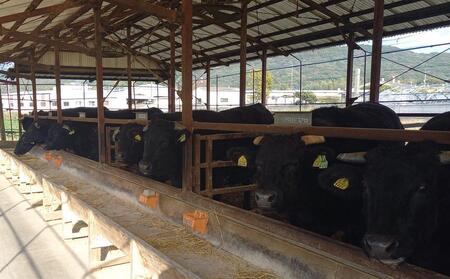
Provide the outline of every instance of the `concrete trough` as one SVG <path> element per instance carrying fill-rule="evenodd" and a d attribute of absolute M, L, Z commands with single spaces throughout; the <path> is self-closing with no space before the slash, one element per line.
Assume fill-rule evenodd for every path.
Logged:
<path fill-rule="evenodd" d="M 16 168 L 19 177 L 25 176 L 33 183 L 41 186 L 44 192 L 44 204 L 53 215 L 61 206 L 63 221 L 69 228 L 69 237 L 77 237 L 75 227 L 84 228 L 89 239 L 92 262 L 102 261 L 102 254 L 113 249 L 119 249 L 122 254 L 115 262 L 131 261 L 132 278 L 139 276 L 150 278 L 217 278 L 218 274 L 224 278 L 239 278 L 245 275 L 250 278 L 445 278 L 439 274 L 406 264 L 393 268 L 368 259 L 359 249 L 251 212 L 230 206 L 190 192 L 184 192 L 165 184 L 112 167 L 95 162 L 64 152 L 52 152 L 52 158 L 61 158 L 61 163 L 57 164 L 39 147 L 35 147 L 30 154 L 20 157 L 13 155 L 10 148 L 0 149 L 1 162 L 6 162 L 5 168 Z M 193 231 L 183 224 L 183 214 L 200 211 L 208 215 L 207 230 L 202 233 Z M 140 203 L 139 198 L 145 189 L 158 195 L 156 208 L 151 208 Z"/>

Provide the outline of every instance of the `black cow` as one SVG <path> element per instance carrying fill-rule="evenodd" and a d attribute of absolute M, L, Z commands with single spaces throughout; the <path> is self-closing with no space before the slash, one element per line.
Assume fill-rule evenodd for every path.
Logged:
<path fill-rule="evenodd" d="M 17 155 L 22 155 L 26 153 L 32 149 L 35 144 L 44 143 L 47 137 L 48 132 L 51 126 L 54 121 L 50 120 L 42 119 L 38 119 L 40 120 L 34 121 L 30 124 L 27 123 L 26 131 L 22 135 L 17 143 L 15 147 L 14 153 Z M 24 127 L 25 129 L 25 124 Z"/>
<path fill-rule="evenodd" d="M 413 142 L 401 148 L 381 147 L 370 151 L 366 154 L 352 154 L 356 157 L 347 156 L 352 161 L 368 161 L 364 176 L 363 195 L 367 228 L 363 243 L 363 249 L 371 257 L 388 264 L 398 264 L 406 260 L 411 263 L 446 274 L 450 276 L 450 258 L 448 254 L 450 246 L 450 145 L 439 144 L 432 142 Z M 422 130 L 435 130 L 450 131 L 450 113 L 446 112 L 435 117 L 422 126 Z"/>
<path fill-rule="evenodd" d="M 98 140 L 97 125 L 92 123 L 76 122 L 70 121 L 63 124 L 55 124 L 50 128 L 46 142 L 46 150 L 57 150 L 64 149 L 73 151 L 75 154 L 94 160 L 98 160 Z M 158 113 L 162 113 L 162 111 L 156 108 L 148 108 L 150 109 L 132 110 L 127 109 L 115 111 L 105 111 L 105 117 L 113 119 L 135 119 L 135 112 L 147 112 L 150 116 Z"/>
<path fill-rule="evenodd" d="M 274 211 L 286 216 L 292 224 L 326 235 L 332 235 L 341 230 L 345 233 L 345 240 L 352 243 L 358 243 L 364 231 L 361 212 L 362 203 L 358 192 L 361 188 L 356 184 L 361 183 L 361 171 L 358 167 L 335 165 L 336 155 L 347 150 L 360 151 L 369 149 L 381 144 L 379 141 L 351 140 L 292 135 L 277 135 L 260 137 L 255 143 L 260 146 L 254 164 L 256 171 L 255 177 L 258 188 L 255 195 L 257 207 L 262 211 Z M 312 124 L 318 126 L 363 127 L 401 129 L 402 126 L 396 113 L 384 106 L 372 103 L 364 103 L 343 109 L 335 108 L 323 108 L 312 111 Z M 358 202 L 348 202 L 348 200 L 359 200 Z"/>
<path fill-rule="evenodd" d="M 157 116 L 151 121 L 146 130 L 144 136 L 144 152 L 143 157 L 139 164 L 139 168 L 142 173 L 155 179 L 161 181 L 171 180 L 172 186 L 181 187 L 181 176 L 182 144 L 188 135 L 188 131 L 173 122 L 181 120 L 181 113 L 170 113 Z M 229 110 L 220 112 L 206 111 L 193 111 L 193 120 L 201 122 L 213 122 L 218 123 L 223 122 L 234 123 L 238 123 L 273 124 L 273 115 L 261 104 L 257 104 L 241 108 L 236 108 Z M 218 142 L 214 147 L 213 159 L 224 158 L 227 148 L 234 143 L 225 144 Z M 198 133 L 206 133 L 206 131 L 195 131 Z M 243 141 L 238 141 L 240 145 Z"/>
<path fill-rule="evenodd" d="M 118 147 L 116 152 L 115 157 L 116 162 L 125 164 L 129 166 L 133 165 L 137 165 L 142 158 L 143 150 L 144 149 L 143 136 L 144 132 L 143 131 L 144 125 L 130 123 L 121 126 L 113 135 L 113 140 Z M 155 116 L 163 113 L 160 109 L 156 108 L 149 108 L 151 109 L 137 110 L 132 111 L 135 112 L 147 112 L 147 118 L 150 119 Z M 134 118 L 134 112 L 132 117 L 129 118 Z"/>

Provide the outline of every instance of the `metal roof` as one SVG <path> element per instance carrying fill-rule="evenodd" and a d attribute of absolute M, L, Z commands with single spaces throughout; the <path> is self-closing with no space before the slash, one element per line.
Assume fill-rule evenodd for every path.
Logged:
<path fill-rule="evenodd" d="M 309 49 L 344 44 L 349 35 L 353 34 L 356 42 L 371 39 L 374 0 L 254 0 L 248 2 L 247 49 L 247 59 L 258 58 L 263 50 L 267 50 L 268 56 L 283 55 Z M 4 61 L 26 58 L 31 48 L 36 48 L 36 54 L 42 56 L 51 48 L 46 45 L 46 40 L 59 41 L 76 46 L 88 46 L 87 41 L 93 40 L 94 24 L 92 2 L 85 0 L 13 0 L 0 2 L 0 23 L 3 27 L 0 33 L 0 59 Z M 222 0 L 194 0 L 193 51 L 193 68 L 202 68 L 209 60 L 212 66 L 225 65 L 239 61 L 240 49 L 240 1 Z M 102 21 L 106 40 L 119 47 L 126 47 L 128 53 L 145 56 L 156 61 L 161 68 L 165 69 L 170 61 L 169 23 L 145 12 L 122 6 L 124 1 L 104 0 L 102 6 Z M 450 0 L 385 0 L 384 37 L 441 27 L 450 25 Z M 176 32 L 176 61 L 179 66 L 181 62 L 181 27 Z M 172 5 L 173 9 L 179 5 L 178 1 L 137 1 L 146 4 Z M 130 36 L 126 35 L 130 26 Z M 24 11 L 30 16 L 25 17 Z"/>

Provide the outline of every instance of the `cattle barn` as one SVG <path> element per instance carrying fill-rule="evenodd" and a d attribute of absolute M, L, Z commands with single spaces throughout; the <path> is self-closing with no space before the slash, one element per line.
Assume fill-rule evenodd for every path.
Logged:
<path fill-rule="evenodd" d="M 19 142 L 0 141 L 1 172 L 26 198 L 40 193 L 45 221 L 62 223 L 64 239 L 88 237 L 89 270 L 124 264 L 129 265 L 132 278 L 445 278 L 440 272 L 407 261 L 395 266 L 374 258 L 399 245 L 396 241 L 374 240 L 375 234 L 366 235 L 363 242 L 374 251 L 363 251 L 357 243 L 343 243 L 333 234 L 321 235 L 315 230 L 295 225 L 298 219 L 290 223 L 250 210 L 258 185 L 269 181 L 253 181 L 248 173 L 246 183 L 215 185 L 220 175 L 224 177 L 221 182 L 234 180 L 232 172 L 243 167 L 251 168 L 252 159 L 221 157 L 218 151 L 230 147 L 233 151 L 259 137 L 261 151 L 270 141 L 296 139 L 305 141 L 332 138 L 338 142 L 350 139 L 357 140 L 388 141 L 392 144 L 431 141 L 444 146 L 450 144 L 450 131 L 405 130 L 395 126 L 351 126 L 336 122 L 332 125 L 314 124 L 314 114 L 304 112 L 299 123 L 273 124 L 273 116 L 265 114 L 267 58 L 343 44 L 348 50 L 346 104 L 351 113 L 353 100 L 351 95 L 354 52 L 361 42 L 372 40 L 370 67 L 370 105 L 354 108 L 366 112 L 379 104 L 382 38 L 442 27 L 450 25 L 450 2 L 446 0 L 258 0 L 251 1 L 216 0 L 8 0 L 0 2 L 0 60 L 8 66 L 0 72 L 7 78 L 0 81 L 17 87 L 18 114 L 28 128 L 22 131 Z M 193 70 L 205 70 L 207 81 L 206 109 L 210 111 L 211 68 L 240 63 L 239 107 L 225 112 L 193 112 Z M 147 158 L 147 145 L 156 153 L 167 149 L 161 160 L 173 153 L 177 161 L 158 171 L 167 175 L 146 177 L 115 163 L 119 148 L 114 133 L 127 125 L 138 125 L 141 134 L 132 137 L 144 146 L 135 167 L 150 173 L 157 171 L 156 163 Z M 128 114 L 133 110 L 132 81 L 166 82 L 168 86 L 168 114 Z M 62 110 L 61 83 L 64 79 L 92 80 L 96 82 L 97 108 L 89 110 Z M 46 140 L 38 137 L 31 139 L 24 135 L 45 128 L 49 130 L 60 128 L 66 138 L 79 134 L 84 141 L 78 154 L 62 150 L 47 150 Z M 249 106 L 245 97 L 247 61 L 260 60 L 262 64 L 262 104 Z M 109 111 L 104 104 L 109 94 L 103 85 L 107 81 L 124 80 L 128 85 L 128 113 Z M 54 79 L 56 86 L 56 112 L 38 112 L 36 79 Z M 33 113 L 22 116 L 20 109 L 20 79 L 28 79 L 32 85 Z M 163 135 L 176 133 L 173 151 L 162 142 Z M 177 114 L 175 105 L 176 90 L 183 102 Z M 239 197 L 238 205 L 226 202 L 229 196 Z M 310 222 L 326 226 L 328 221 L 313 218 Z M 3 110 L 0 109 L 1 130 L 4 140 Z M 24 153 L 17 151 L 20 144 L 30 146 Z M 91 128 L 87 133 L 75 128 L 81 126 Z M 269 203 L 275 196 L 259 196 Z M 81 155 L 83 150 L 94 151 L 94 155 Z M 339 184 L 341 188 L 348 188 L 348 180 Z M 58 241 L 47 245 L 64 245 Z M 176 74 L 181 76 L 176 87 Z M 324 162 L 316 159 L 319 168 Z M 427 191 L 423 184 L 419 191 Z"/>

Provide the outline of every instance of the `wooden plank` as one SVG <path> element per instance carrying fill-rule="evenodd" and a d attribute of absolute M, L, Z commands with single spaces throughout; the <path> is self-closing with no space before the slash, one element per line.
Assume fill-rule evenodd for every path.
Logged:
<path fill-rule="evenodd" d="M 384 0 L 375 0 L 374 15 L 373 27 L 372 50 L 371 71 L 370 94 L 370 102 L 378 102 L 379 100 L 380 81 L 381 67 L 382 40 L 383 33 L 384 15 Z"/>
<path fill-rule="evenodd" d="M 214 195 L 227 194 L 232 193 L 236 193 L 250 191 L 254 191 L 258 188 L 257 187 L 254 183 L 250 185 L 234 186 L 221 188 L 217 188 L 213 189 L 211 193 L 210 193 L 206 191 L 202 191 L 201 194 L 203 194 L 207 196 Z"/>
<path fill-rule="evenodd" d="M 193 140 L 194 144 L 193 149 L 194 147 L 193 154 L 194 159 L 193 176 L 193 188 L 194 192 L 198 193 L 200 192 L 201 176 L 201 143 L 200 139 L 198 135 L 194 135 Z"/>
<path fill-rule="evenodd" d="M 213 141 L 210 139 L 206 141 L 205 156 L 205 162 L 207 166 L 205 172 L 205 180 L 206 178 L 205 187 L 205 192 L 207 196 L 212 197 L 213 185 L 213 170 L 211 167 L 211 165 L 213 157 Z"/>
<path fill-rule="evenodd" d="M 444 131 L 431 131 L 409 130 L 382 129 L 366 128 L 329 127 L 307 126 L 268 125 L 254 124 L 211 123 L 200 122 L 194 122 L 194 129 L 201 129 L 221 131 L 232 131 L 241 132 L 243 131 L 255 133 L 268 133 L 291 134 L 298 133 L 302 134 L 319 135 L 330 137 L 344 138 L 367 139 L 393 141 L 420 141 L 429 140 L 445 144 L 450 144 L 450 132 Z"/>

